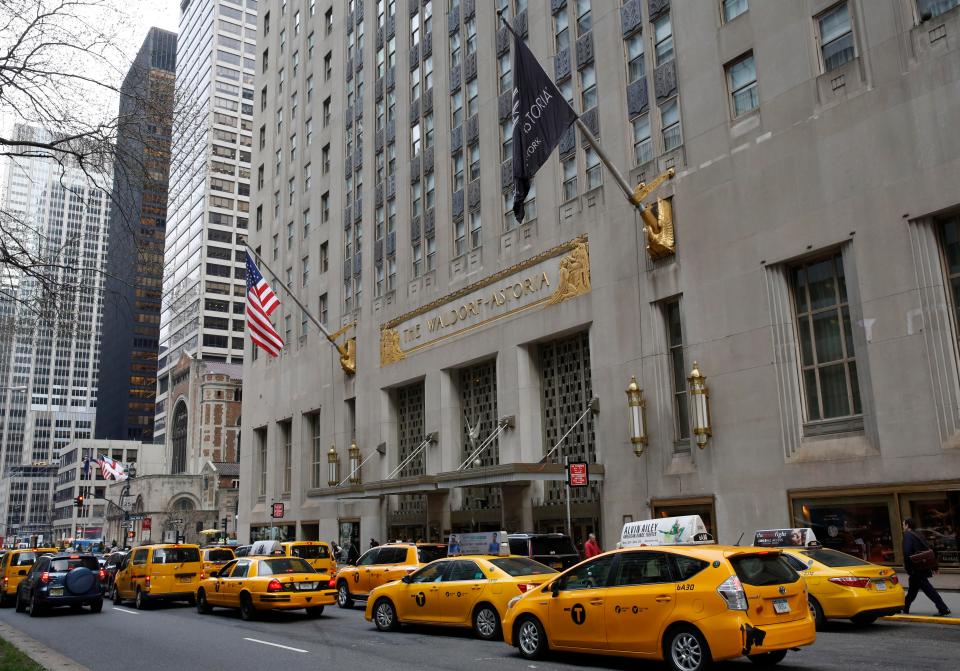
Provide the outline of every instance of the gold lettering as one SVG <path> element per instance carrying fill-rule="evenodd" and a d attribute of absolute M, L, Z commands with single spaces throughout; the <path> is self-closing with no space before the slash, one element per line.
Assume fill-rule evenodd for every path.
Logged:
<path fill-rule="evenodd" d="M 540 287 L 542 288 L 545 284 L 548 288 L 550 285 L 547 273 L 543 271 L 541 278 L 541 283 Z"/>
<path fill-rule="evenodd" d="M 519 281 L 513 285 L 512 290 L 512 294 L 514 298 L 520 298 L 523 292 L 522 285 Z"/>
<path fill-rule="evenodd" d="M 525 293 L 532 293 L 534 290 L 531 278 L 526 278 L 523 282 Z"/>
<path fill-rule="evenodd" d="M 428 329 L 431 333 L 437 330 L 441 327 L 441 321 L 439 317 L 433 317 L 428 320 Z"/>

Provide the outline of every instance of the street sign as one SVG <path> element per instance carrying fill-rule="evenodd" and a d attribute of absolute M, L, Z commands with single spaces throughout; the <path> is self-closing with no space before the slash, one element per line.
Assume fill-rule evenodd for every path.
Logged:
<path fill-rule="evenodd" d="M 285 510 L 283 502 L 276 502 L 272 504 L 271 518 L 283 518 Z"/>
<path fill-rule="evenodd" d="M 589 471 L 587 462 L 570 462 L 568 465 L 568 486 L 572 488 L 580 488 L 589 486 Z"/>
<path fill-rule="evenodd" d="M 181 518 L 173 518 L 169 520 L 171 524 L 178 525 L 179 525 L 183 524 L 184 520 Z"/>
<path fill-rule="evenodd" d="M 134 521 L 140 521 L 144 519 L 144 515 L 142 514 L 130 514 L 128 517 L 129 520 Z"/>
<path fill-rule="evenodd" d="M 152 519 L 149 517 L 145 517 L 143 518 L 142 529 L 145 530 L 151 530 L 152 528 Z"/>

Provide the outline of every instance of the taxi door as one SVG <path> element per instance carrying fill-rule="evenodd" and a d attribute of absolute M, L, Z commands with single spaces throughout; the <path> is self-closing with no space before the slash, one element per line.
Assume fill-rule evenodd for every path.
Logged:
<path fill-rule="evenodd" d="M 407 546 L 381 546 L 375 562 L 369 569 L 367 577 L 367 587 L 365 591 L 368 593 L 379 586 L 403 577 L 404 571 L 394 577 L 398 566 L 402 565 L 407 559 Z"/>
<path fill-rule="evenodd" d="M 349 589 L 352 593 L 359 594 L 368 594 L 372 589 L 370 585 L 370 576 L 372 568 L 377 560 L 381 548 L 372 548 L 362 555 L 357 562 Z"/>
<path fill-rule="evenodd" d="M 673 576 L 670 557 L 666 552 L 641 550 L 619 554 L 614 578 L 604 600 L 607 649 L 618 651 L 643 654 L 653 654 L 659 649 L 661 632 L 675 608 L 678 592 Z"/>
<path fill-rule="evenodd" d="M 471 623 L 473 606 L 478 600 L 484 588 L 489 583 L 477 562 L 469 559 L 459 559 L 447 563 L 451 564 L 440 585 L 438 617 L 435 621 L 453 624 Z"/>
<path fill-rule="evenodd" d="M 212 592 L 208 587 L 206 597 L 208 602 L 213 605 L 226 605 L 226 597 L 224 587 L 224 581 L 230 574 L 237 564 L 237 560 L 234 560 L 217 569 L 218 574 L 212 587 Z"/>
<path fill-rule="evenodd" d="M 240 603 L 240 595 L 245 583 L 249 582 L 250 565 L 253 560 L 243 559 L 239 559 L 229 575 L 220 580 L 220 592 L 223 605 L 233 607 L 239 607 Z"/>
<path fill-rule="evenodd" d="M 126 570 L 126 579 L 120 590 L 122 596 L 132 598 L 135 594 L 137 585 L 145 586 L 146 582 L 146 578 L 149 573 L 149 567 L 148 560 L 150 548 L 140 548 L 134 552 L 133 557 Z"/>
<path fill-rule="evenodd" d="M 548 625 L 547 635 L 552 645 L 585 649 L 602 649 L 606 648 L 605 617 L 605 600 L 609 592 L 608 583 L 616 555 L 606 555 L 571 569 L 556 580 L 556 592 L 548 601 Z"/>
<path fill-rule="evenodd" d="M 410 583 L 400 583 L 404 589 L 399 589 L 394 593 L 398 595 L 395 605 L 397 609 L 399 619 L 404 622 L 440 622 L 445 607 L 441 591 L 443 578 L 448 569 L 450 562 L 435 562 L 410 575 Z"/>

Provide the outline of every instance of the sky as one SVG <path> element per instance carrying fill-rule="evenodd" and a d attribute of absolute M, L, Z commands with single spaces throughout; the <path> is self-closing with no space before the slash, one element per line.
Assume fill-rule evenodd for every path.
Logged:
<path fill-rule="evenodd" d="M 134 0 L 129 3 L 131 18 L 135 27 L 131 35 L 131 41 L 133 45 L 133 55 L 142 42 L 150 27 L 154 26 L 177 32 L 180 12 L 179 7 L 179 0 Z"/>

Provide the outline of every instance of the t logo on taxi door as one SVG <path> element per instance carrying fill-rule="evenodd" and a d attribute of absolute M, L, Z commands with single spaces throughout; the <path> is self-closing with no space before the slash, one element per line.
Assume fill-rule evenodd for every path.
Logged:
<path fill-rule="evenodd" d="M 415 597 L 416 602 L 419 607 L 424 607 L 426 599 L 424 592 L 419 592 Z"/>
<path fill-rule="evenodd" d="M 578 625 L 582 625 L 586 618 L 586 612 L 584 606 L 581 604 L 575 604 L 571 609 L 571 616 L 574 623 Z"/>

